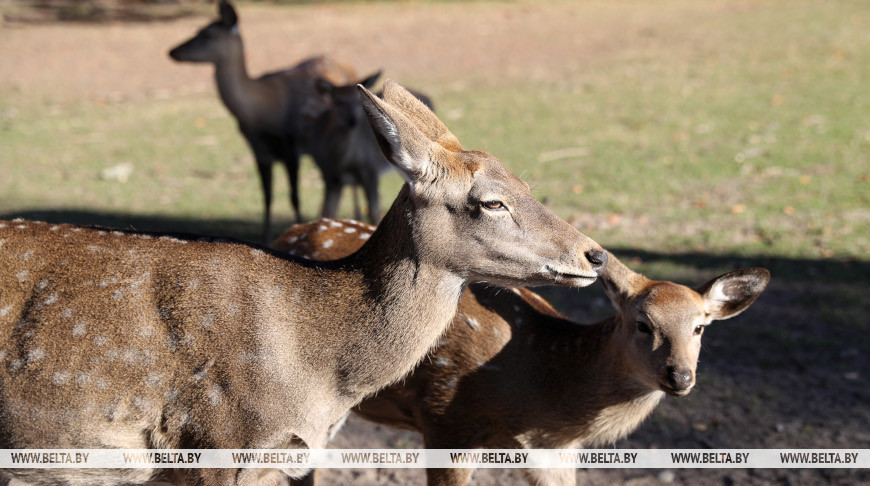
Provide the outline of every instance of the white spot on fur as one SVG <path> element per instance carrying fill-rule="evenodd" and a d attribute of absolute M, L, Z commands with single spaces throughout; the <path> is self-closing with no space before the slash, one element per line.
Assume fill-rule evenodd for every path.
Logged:
<path fill-rule="evenodd" d="M 475 318 L 466 315 L 465 317 L 464 315 L 467 324 L 470 328 L 476 331 L 480 331 L 480 326 L 478 322 Z"/>
<path fill-rule="evenodd" d="M 29 260 L 32 254 L 32 250 L 31 249 L 27 249 L 22 255 L 21 259 L 24 261 L 25 261 Z"/>
<path fill-rule="evenodd" d="M 516 327 L 520 327 L 522 326 L 524 322 L 523 317 L 519 316 L 517 316 L 514 321 Z"/>
<path fill-rule="evenodd" d="M 514 306 L 513 304 L 513 311 L 515 312 L 519 312 L 521 311 L 521 307 L 520 306 L 515 304 Z"/>
<path fill-rule="evenodd" d="M 345 227 L 343 231 L 345 232 L 343 233 L 347 233 L 349 234 L 354 233 L 357 231 L 356 228 L 352 227 Z"/>
<path fill-rule="evenodd" d="M 43 305 L 49 305 L 54 304 L 58 299 L 58 294 L 53 292 L 47 297 L 45 301 L 43 301 Z"/>
<path fill-rule="evenodd" d="M 117 289 L 112 292 L 112 296 L 113 300 L 117 301 L 121 299 L 123 296 L 123 290 L 121 289 Z"/>
<path fill-rule="evenodd" d="M 67 319 L 71 317 L 73 312 L 71 308 L 65 308 L 61 313 L 61 317 L 65 319 Z"/>
<path fill-rule="evenodd" d="M 151 372 L 146 376 L 145 381 L 145 385 L 150 388 L 157 387 L 162 384 L 162 380 L 161 376 L 157 373 Z"/>
<path fill-rule="evenodd" d="M 207 329 L 211 327 L 214 323 L 215 315 L 213 311 L 208 311 L 202 316 L 201 321 L 201 325 L 202 329 Z"/>
<path fill-rule="evenodd" d="M 49 284 L 48 280 L 46 280 L 44 279 L 37 284 L 36 289 L 36 290 L 41 291 L 45 289 Z"/>
<path fill-rule="evenodd" d="M 140 397 L 136 395 L 134 395 L 131 399 L 131 404 L 132 402 L 133 406 L 140 410 L 144 410 L 146 407 L 146 402 Z"/>
<path fill-rule="evenodd" d="M 439 357 L 434 360 L 434 363 L 438 366 L 451 366 L 453 363 L 451 359 L 444 357 Z"/>
<path fill-rule="evenodd" d="M 296 256 L 297 254 L 296 250 L 291 250 L 287 253 L 292 256 Z"/>
<path fill-rule="evenodd" d="M 56 225 L 54 225 L 48 229 L 50 229 L 50 231 L 56 231 L 60 229 L 60 226 Z"/>
<path fill-rule="evenodd" d="M 28 363 L 33 363 L 44 359 L 46 355 L 44 350 L 40 348 L 36 348 L 29 351 L 27 359 Z"/>
<path fill-rule="evenodd" d="M 61 371 L 57 372 L 54 372 L 51 379 L 52 383 L 56 385 L 61 386 L 67 384 L 71 378 L 71 374 L 67 371 Z"/>
<path fill-rule="evenodd" d="M 25 282 L 29 277 L 30 274 L 28 270 L 22 270 L 16 274 L 17 280 L 21 283 Z"/>
<path fill-rule="evenodd" d="M 176 238 L 169 236 L 160 236 L 159 239 L 165 241 L 169 241 L 169 242 L 185 244 L 187 243 L 187 241 Z"/>
<path fill-rule="evenodd" d="M 109 386 L 108 382 L 103 378 L 100 377 L 95 380 L 95 384 L 98 389 L 102 390 L 106 390 L 110 387 Z"/>
<path fill-rule="evenodd" d="M 72 332 L 73 337 L 80 337 L 85 335 L 87 327 L 86 322 L 80 321 L 73 327 Z M 98 342 L 95 340 L 95 345 Z"/>
<path fill-rule="evenodd" d="M 369 239 L 371 235 L 370 233 L 361 233 L 359 237 L 360 239 L 365 240 Z"/>
<path fill-rule="evenodd" d="M 320 232 L 327 230 L 329 228 L 325 225 L 319 225 L 317 231 Z"/>
<path fill-rule="evenodd" d="M 109 339 L 104 336 L 100 335 L 98 335 L 94 337 L 93 341 L 96 346 L 101 347 L 107 344 L 108 340 Z"/>
<path fill-rule="evenodd" d="M 5 317 L 10 311 L 12 307 L 11 305 L 8 305 L 0 309 L 0 317 Z"/>
<path fill-rule="evenodd" d="M 122 236 L 125 234 L 119 231 L 113 231 L 112 234 L 116 236 Z"/>
<path fill-rule="evenodd" d="M 292 244 L 296 242 L 299 238 L 299 237 L 295 235 L 287 239 L 287 243 Z"/>
<path fill-rule="evenodd" d="M 256 249 L 251 249 L 250 252 L 251 255 L 256 258 L 263 256 L 265 254 L 262 250 Z"/>
<path fill-rule="evenodd" d="M 96 233 L 100 236 L 102 236 L 106 235 L 106 232 L 105 231 L 99 231 Z"/>
<path fill-rule="evenodd" d="M 330 227 L 337 228 L 339 228 L 343 226 L 342 223 L 336 221 L 332 221 L 329 223 Z"/>
<path fill-rule="evenodd" d="M 19 359 L 14 359 L 16 360 L 11 361 L 9 365 L 9 371 L 14 372 L 19 370 L 23 364 L 23 360 Z"/>
<path fill-rule="evenodd" d="M 5 360 L 5 359 L 7 355 L 7 351 L 5 350 L 0 350 L 0 361 Z"/>
<path fill-rule="evenodd" d="M 323 248 L 326 249 L 330 248 L 333 244 L 335 242 L 331 239 L 327 239 L 329 240 L 324 241 L 322 245 Z"/>
<path fill-rule="evenodd" d="M 223 393 L 218 385 L 212 385 L 208 391 L 208 397 L 209 403 L 212 407 L 219 405 L 222 401 L 222 397 Z"/>
<path fill-rule="evenodd" d="M 149 324 L 145 324 L 140 331 L 140 335 L 144 338 L 148 338 L 152 337 L 155 333 L 155 330 L 153 326 Z"/>
<path fill-rule="evenodd" d="M 75 381 L 77 385 L 81 386 L 85 386 L 91 382 L 91 374 L 84 372 L 78 372 L 75 377 Z"/>

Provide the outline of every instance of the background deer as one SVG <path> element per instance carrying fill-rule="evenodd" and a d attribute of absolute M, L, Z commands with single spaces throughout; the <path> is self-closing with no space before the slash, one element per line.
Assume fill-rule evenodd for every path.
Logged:
<path fill-rule="evenodd" d="M 318 262 L 296 258 L 244 243 L 206 238 L 113 231 L 21 221 L 0 221 L 0 448 L 323 448 L 330 428 L 365 397 L 403 377 L 423 358 L 453 319 L 461 293 L 469 280 L 509 284 L 587 286 L 603 271 L 607 256 L 596 243 L 551 213 L 531 195 L 528 186 L 487 153 L 464 150 L 454 135 L 420 102 L 397 84 L 387 81 L 383 100 L 360 88 L 366 112 L 384 154 L 408 180 L 382 222 L 359 251 L 339 261 Z M 161 476 L 163 470 L 11 470 L 0 471 L 30 483 L 128 485 Z M 280 471 L 249 469 L 193 469 L 182 471 L 188 484 L 219 485 L 279 481 Z M 306 471 L 287 468 L 282 472 L 297 477 Z"/>
<path fill-rule="evenodd" d="M 695 290 L 672 282 L 651 280 L 632 272 L 611 254 L 600 280 L 618 313 L 591 326 L 567 321 L 537 294 L 523 288 L 504 289 L 472 284 L 462 295 L 457 314 L 440 343 L 407 379 L 363 401 L 354 411 L 371 421 L 421 432 L 427 449 L 460 448 L 532 449 L 596 447 L 610 444 L 634 431 L 665 395 L 684 396 L 692 390 L 703 331 L 714 320 L 728 319 L 742 312 L 761 294 L 770 279 L 768 271 L 759 267 L 737 270 L 713 279 Z M 359 222 L 323 220 L 291 227 L 272 244 L 272 248 L 321 259 L 340 258 L 360 247 L 360 236 L 370 235 L 374 228 Z M 575 472 L 570 469 L 535 469 L 524 471 L 532 484 L 575 484 Z M 472 469 L 429 469 L 427 473 L 429 485 L 462 485 L 469 481 Z"/>
<path fill-rule="evenodd" d="M 380 176 L 391 167 L 380 150 L 370 125 L 366 122 L 364 110 L 355 85 L 337 86 L 325 79 L 319 79 L 316 85 L 319 92 L 330 101 L 330 109 L 323 112 L 315 122 L 309 145 L 311 153 L 323 177 L 325 189 L 322 217 L 332 218 L 336 217 L 343 187 L 347 184 L 352 185 L 354 214 L 356 219 L 362 220 L 360 206 L 357 201 L 356 186 L 362 186 L 366 197 L 369 222 L 376 224 L 380 218 L 379 187 Z M 432 110 L 433 106 L 429 97 L 423 93 L 408 90 Z M 381 73 L 377 73 L 358 83 L 370 89 Z"/>
<path fill-rule="evenodd" d="M 237 13 L 229 2 L 222 0 L 218 6 L 219 18 L 201 29 L 195 36 L 172 49 L 169 54 L 176 61 L 207 63 L 214 64 L 216 83 L 222 101 L 237 120 L 239 129 L 248 143 L 254 155 L 264 197 L 263 242 L 268 243 L 270 235 L 273 163 L 277 160 L 284 164 L 289 178 L 291 203 L 297 222 L 301 222 L 298 193 L 299 157 L 306 151 L 305 140 L 311 124 L 328 106 L 328 100 L 319 94 L 315 86 L 316 80 L 322 78 L 336 84 L 355 83 L 356 75 L 353 69 L 325 57 L 311 58 L 287 70 L 269 73 L 255 79 L 250 78 L 247 71 L 242 40 L 239 30 Z"/>

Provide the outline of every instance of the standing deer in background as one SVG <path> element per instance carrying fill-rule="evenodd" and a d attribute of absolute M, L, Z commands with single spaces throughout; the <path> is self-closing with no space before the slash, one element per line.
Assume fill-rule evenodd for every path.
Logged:
<path fill-rule="evenodd" d="M 0 222 L 0 448 L 151 448 L 292 449 L 325 447 L 330 428 L 364 398 L 404 377 L 430 350 L 455 316 L 460 295 L 470 280 L 504 284 L 588 286 L 604 268 L 607 257 L 599 245 L 550 212 L 532 196 L 528 186 L 488 153 L 464 150 L 454 135 L 419 101 L 395 83 L 387 81 L 383 100 L 360 87 L 367 115 L 384 154 L 408 180 L 382 222 L 357 253 L 330 263 L 299 259 L 248 244 L 202 238 L 102 230 L 22 221 Z M 8 469 L 0 474 L 43 484 L 127 485 L 169 475 L 160 469 Z M 188 485 L 248 485 L 283 479 L 278 469 L 179 469 Z M 298 468 L 282 470 L 293 478 L 308 472 Z"/>
<path fill-rule="evenodd" d="M 364 110 L 355 85 L 336 86 L 327 79 L 318 79 L 317 90 L 330 100 L 331 108 L 323 112 L 314 125 L 314 129 L 309 142 L 310 151 L 323 176 L 325 191 L 322 216 L 330 219 L 336 217 L 343 187 L 347 184 L 353 185 L 353 202 L 355 219 L 362 219 L 355 186 L 362 186 L 367 200 L 369 222 L 376 225 L 380 218 L 379 177 L 391 167 L 380 150 L 370 125 L 366 122 Z M 408 90 L 428 107 L 433 110 L 432 102 L 426 94 Z M 374 85 L 380 73 L 375 73 L 359 83 L 369 89 Z"/>
<path fill-rule="evenodd" d="M 635 430 L 665 395 L 684 396 L 692 390 L 703 331 L 712 321 L 731 318 L 749 307 L 765 288 L 771 275 L 761 267 L 734 271 L 713 279 L 695 290 L 667 281 L 654 281 L 634 273 L 611 254 L 601 281 L 618 314 L 589 326 L 566 320 L 538 295 L 521 287 L 508 290 L 473 284 L 462 295 L 457 313 L 439 345 L 408 378 L 363 401 L 354 411 L 371 421 L 421 432 L 427 448 L 563 449 L 595 447 L 609 445 Z M 320 221 L 291 227 L 271 245 L 275 249 L 320 259 L 341 258 L 360 247 L 360 235 L 369 235 L 375 228 L 354 221 Z M 575 484 L 575 471 L 570 469 L 535 469 L 524 471 L 531 484 Z M 428 485 L 462 485 L 468 483 L 473 469 L 428 469 Z"/>
<path fill-rule="evenodd" d="M 222 101 L 237 120 L 239 129 L 250 146 L 256 162 L 264 198 L 263 243 L 268 243 L 270 236 L 270 222 L 273 182 L 273 164 L 276 159 L 284 164 L 289 178 L 291 203 L 297 222 L 301 222 L 298 193 L 299 158 L 305 150 L 305 135 L 314 119 L 329 107 L 328 102 L 316 91 L 315 80 L 322 78 L 337 84 L 347 84 L 357 79 L 353 69 L 325 57 L 311 58 L 290 69 L 266 74 L 256 79 L 250 78 L 246 68 L 243 44 L 239 31 L 237 14 L 229 2 L 222 0 L 219 4 L 219 19 L 202 28 L 195 36 L 172 49 L 169 54 L 175 61 L 206 63 L 214 64 L 217 87 Z"/>

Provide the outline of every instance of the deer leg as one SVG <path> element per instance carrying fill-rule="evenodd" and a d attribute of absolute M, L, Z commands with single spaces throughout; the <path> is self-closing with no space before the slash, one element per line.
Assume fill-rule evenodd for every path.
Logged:
<path fill-rule="evenodd" d="M 264 198 L 264 214 L 262 234 L 262 242 L 268 245 L 270 234 L 270 219 L 272 195 L 272 173 L 273 173 L 271 161 L 267 161 L 263 164 L 258 157 L 257 166 Z"/>
<path fill-rule="evenodd" d="M 371 171 L 373 172 L 365 172 L 361 173 L 358 179 L 363 187 L 367 199 L 369 223 L 373 225 L 377 225 L 380 219 L 379 188 L 379 176 L 377 172 Z"/>
<path fill-rule="evenodd" d="M 331 178 L 324 177 L 325 189 L 324 201 L 321 216 L 328 218 L 334 218 L 337 213 L 343 184 L 340 177 Z"/>
<path fill-rule="evenodd" d="M 360 204 L 358 198 L 358 185 L 353 183 L 352 188 L 352 194 L 354 213 L 354 219 L 361 222 L 362 218 Z"/>
<path fill-rule="evenodd" d="M 283 161 L 289 179 L 290 195 L 290 199 L 291 205 L 295 214 L 297 224 L 302 223 L 298 191 L 298 184 L 300 165 L 300 156 L 295 144 L 289 141 L 285 141 L 284 146 L 284 152 Z"/>

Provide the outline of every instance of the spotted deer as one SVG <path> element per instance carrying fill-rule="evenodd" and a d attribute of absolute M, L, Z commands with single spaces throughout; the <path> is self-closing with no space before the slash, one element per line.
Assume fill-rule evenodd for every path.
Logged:
<path fill-rule="evenodd" d="M 433 113 L 395 82 L 386 82 L 383 100 L 360 87 L 366 113 L 385 156 L 408 180 L 382 222 L 358 251 L 338 261 L 314 262 L 242 242 L 185 236 L 116 231 L 22 221 L 0 222 L 0 448 L 154 448 L 291 449 L 324 447 L 331 427 L 365 397 L 405 376 L 427 353 L 450 323 L 467 282 L 585 287 L 595 281 L 608 259 L 599 245 L 550 212 L 532 196 L 528 186 L 488 153 L 466 150 Z M 38 484 L 116 485 L 136 483 L 169 475 L 161 469 L 89 470 L 55 469 L 7 469 L 0 473 Z M 250 485 L 282 480 L 281 470 L 216 468 L 179 470 L 188 485 Z M 295 478 L 307 471 L 290 468 L 282 472 Z"/>
<path fill-rule="evenodd" d="M 611 254 L 601 281 L 618 314 L 593 324 L 580 324 L 567 320 L 538 295 L 524 288 L 503 289 L 474 283 L 463 293 L 456 316 L 439 344 L 408 378 L 366 399 L 353 411 L 371 421 L 421 432 L 426 448 L 558 449 L 596 447 L 610 444 L 635 430 L 665 395 L 684 396 L 692 390 L 703 331 L 713 321 L 731 318 L 749 307 L 764 289 L 771 275 L 763 268 L 742 269 L 714 278 L 696 290 L 667 281 L 654 281 L 632 271 Z M 336 259 L 355 251 L 375 228 L 360 222 L 325 220 L 290 227 L 272 245 L 274 249 L 319 259 Z M 575 484 L 575 471 L 568 469 L 535 469 L 524 471 L 531 484 Z M 428 469 L 427 474 L 429 485 L 462 485 L 468 483 L 473 469 Z"/>
<path fill-rule="evenodd" d="M 358 220 L 362 219 L 356 192 L 357 185 L 362 187 L 366 197 L 369 222 L 376 225 L 380 218 L 379 178 L 391 167 L 380 150 L 370 125 L 365 122 L 364 110 L 355 85 L 337 86 L 325 79 L 319 79 L 316 84 L 318 91 L 330 101 L 330 108 L 322 113 L 314 123 L 314 128 L 309 144 L 312 155 L 323 176 L 325 190 L 322 217 L 333 218 L 337 215 L 340 198 L 344 186 L 350 184 L 353 189 L 354 216 Z M 423 93 L 408 90 L 432 110 L 433 106 L 429 97 Z M 358 83 L 370 89 L 381 73 L 376 73 Z"/>
<path fill-rule="evenodd" d="M 169 54 L 172 59 L 182 62 L 209 63 L 214 65 L 217 88 L 222 101 L 238 122 L 238 127 L 253 152 L 264 197 L 263 243 L 269 242 L 273 180 L 273 164 L 277 159 L 284 165 L 289 178 L 291 203 L 297 222 L 301 222 L 298 191 L 299 157 L 307 150 L 305 142 L 314 120 L 329 107 L 328 100 L 319 94 L 315 85 L 317 79 L 325 79 L 337 84 L 355 83 L 357 78 L 353 69 L 326 57 L 314 57 L 286 70 L 264 74 L 255 80 L 249 76 L 246 66 L 243 44 L 239 30 L 237 13 L 229 2 L 222 0 L 218 4 L 219 18 L 202 28 L 193 37 L 170 50 Z"/>

